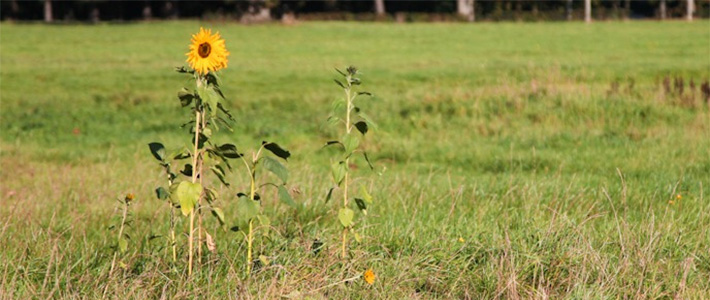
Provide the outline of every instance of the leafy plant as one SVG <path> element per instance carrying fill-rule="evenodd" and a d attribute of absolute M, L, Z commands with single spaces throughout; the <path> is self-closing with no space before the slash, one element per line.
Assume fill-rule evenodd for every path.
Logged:
<path fill-rule="evenodd" d="M 355 229 L 356 222 L 354 209 L 350 207 L 355 203 L 355 210 L 359 210 L 363 215 L 367 215 L 367 207 L 372 204 L 373 199 L 365 186 L 360 184 L 360 197 L 351 197 L 350 188 L 352 180 L 350 172 L 351 159 L 354 154 L 359 153 L 363 155 L 370 169 L 374 170 L 367 154 L 361 147 L 361 141 L 371 128 L 375 128 L 376 124 L 355 104 L 359 96 L 373 96 L 368 92 L 355 90 L 361 83 L 358 70 L 351 65 L 343 72 L 337 69 L 336 70 L 343 78 L 333 80 L 344 91 L 344 98 L 337 99 L 333 104 L 331 114 L 328 119 L 328 123 L 335 126 L 341 123 L 345 125 L 340 139 L 326 142 L 326 146 L 337 146 L 341 151 L 331 162 L 331 168 L 332 178 L 335 185 L 328 193 L 326 201 L 330 199 L 335 188 L 341 188 L 343 199 L 342 206 L 338 211 L 337 217 L 343 229 L 342 234 L 342 245 L 341 249 L 343 258 L 347 257 L 348 232 L 352 233 L 358 242 L 361 236 Z"/>
<path fill-rule="evenodd" d="M 238 193 L 238 206 L 237 225 L 231 229 L 242 233 L 247 241 L 246 276 L 250 275 L 252 267 L 254 233 L 256 229 L 255 222 L 259 223 L 260 227 L 266 228 L 268 233 L 268 229 L 270 225 L 270 219 L 261 212 L 261 196 L 257 193 L 262 187 L 269 186 L 276 188 L 279 199 L 284 203 L 295 208 L 296 206 L 285 185 L 288 181 L 289 175 L 288 169 L 278 160 L 270 156 L 263 155 L 265 149 L 270 152 L 276 157 L 286 161 L 291 155 L 289 151 L 274 143 L 264 141 L 261 146 L 257 151 L 252 153 L 251 160 L 247 160 L 243 155 L 240 157 L 244 164 L 250 180 L 250 187 L 248 193 Z M 257 174 L 262 168 L 275 175 L 278 179 L 278 183 L 269 182 L 261 184 L 257 182 Z"/>
<path fill-rule="evenodd" d="M 192 273 L 195 234 L 197 230 L 197 256 L 202 257 L 202 241 L 207 242 L 208 249 L 214 249 L 214 242 L 207 232 L 203 230 L 202 217 L 203 210 L 209 210 L 221 225 L 225 224 L 223 210 L 216 205 L 218 194 L 204 178 L 207 172 L 212 172 L 224 185 L 229 186 L 225 179 L 226 173 L 232 169 L 229 161 L 241 157 L 235 145 L 215 143 L 213 135 L 223 126 L 231 131 L 230 122 L 235 120 L 223 106 L 224 96 L 220 88 L 220 81 L 215 71 L 225 67 L 227 62 L 226 57 L 229 53 L 224 48 L 224 41 L 220 39 L 219 34 L 212 35 L 210 30 L 201 29 L 199 34 L 193 36 L 191 51 L 187 54 L 191 69 L 183 67 L 177 68 L 177 72 L 191 75 L 195 81 L 194 89 L 183 88 L 177 95 L 182 107 L 189 107 L 191 112 L 189 121 L 181 125 L 189 129 L 191 145 L 183 147 L 167 156 L 163 143 L 149 143 L 151 153 L 165 171 L 168 187 L 159 187 L 155 190 L 157 199 L 169 201 L 171 207 L 170 224 L 170 235 L 173 261 L 177 261 L 175 226 L 176 218 L 175 209 L 179 209 L 183 216 L 189 217 L 188 248 L 188 276 Z M 184 164 L 178 174 L 173 171 L 173 166 L 177 163 L 188 159 L 192 161 Z M 195 216 L 197 216 L 197 229 L 195 229 Z M 181 180 L 180 174 L 186 178 Z M 202 240 L 204 234 L 207 240 Z"/>
<path fill-rule="evenodd" d="M 119 253 L 124 254 L 128 249 L 128 244 L 130 240 L 130 236 L 124 230 L 126 225 L 128 225 L 131 223 L 129 209 L 130 204 L 134 199 L 134 194 L 129 193 L 122 199 L 117 200 L 120 204 L 121 207 L 120 220 L 117 225 L 113 225 L 108 229 L 112 230 L 118 228 L 118 231 L 116 237 L 115 251 L 114 254 L 109 272 L 109 278 L 114 271 L 116 264 L 117 258 Z M 120 263 L 123 265 L 123 262 Z"/>

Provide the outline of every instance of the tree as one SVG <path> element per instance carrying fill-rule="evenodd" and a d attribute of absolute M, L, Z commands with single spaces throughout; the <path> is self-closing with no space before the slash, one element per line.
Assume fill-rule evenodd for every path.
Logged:
<path fill-rule="evenodd" d="M 149 1 L 144 1 L 143 6 L 142 12 L 142 16 L 144 20 L 148 20 L 152 19 L 152 9 Z"/>
<path fill-rule="evenodd" d="M 625 19 L 629 19 L 630 17 L 631 12 L 630 5 L 630 0 L 625 0 Z"/>
<path fill-rule="evenodd" d="M 592 20 L 591 15 L 591 0 L 585 0 L 585 22 L 587 23 L 591 23 Z"/>
<path fill-rule="evenodd" d="M 457 8 L 458 14 L 466 19 L 467 21 L 472 22 L 475 20 L 475 10 L 474 6 L 475 4 L 474 0 L 457 0 Z"/>
<path fill-rule="evenodd" d="M 666 0 L 660 0 L 659 9 L 660 18 L 661 20 L 665 20 L 666 18 L 666 10 L 667 12 L 666 5 Z"/>
<path fill-rule="evenodd" d="M 566 16 L 568 21 L 571 21 L 573 18 L 573 0 L 567 0 L 566 3 Z"/>
<path fill-rule="evenodd" d="M 49 23 L 53 21 L 52 9 L 52 5 L 51 0 L 44 0 L 44 21 Z"/>
<path fill-rule="evenodd" d="M 694 5 L 694 1 L 692 0 L 687 0 L 686 3 L 686 18 L 688 21 L 692 21 L 693 19 Z"/>
<path fill-rule="evenodd" d="M 386 11 L 385 10 L 384 0 L 375 0 L 375 11 L 376 15 L 381 16 L 385 15 Z"/>

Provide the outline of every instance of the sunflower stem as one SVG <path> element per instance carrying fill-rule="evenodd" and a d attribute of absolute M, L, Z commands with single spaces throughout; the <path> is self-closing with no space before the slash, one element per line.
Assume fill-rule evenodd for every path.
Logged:
<path fill-rule="evenodd" d="M 198 152 L 199 150 L 199 137 L 201 121 L 201 117 L 203 108 L 201 103 L 196 103 L 195 135 L 194 141 L 193 162 L 192 183 L 197 183 L 197 166 L 199 154 Z M 191 276 L 193 263 L 193 254 L 194 224 L 195 208 L 194 206 L 190 213 L 190 226 L 188 248 L 189 246 L 188 261 L 188 276 Z M 201 78 L 197 78 L 197 83 L 198 87 L 201 86 L 202 82 Z M 201 195 L 198 199 L 198 204 L 200 201 Z"/>
<path fill-rule="evenodd" d="M 351 88 L 351 84 L 349 76 L 347 79 L 347 87 L 345 90 L 347 103 L 346 118 L 346 134 L 350 134 L 351 130 L 350 119 L 350 114 L 352 107 Z M 343 198 L 343 208 L 346 209 L 348 204 L 348 198 L 349 164 L 349 155 L 345 160 L 345 175 L 343 183 L 344 187 Z M 342 259 L 347 257 L 346 245 L 347 247 L 347 232 L 348 228 L 344 228 L 342 235 Z"/>

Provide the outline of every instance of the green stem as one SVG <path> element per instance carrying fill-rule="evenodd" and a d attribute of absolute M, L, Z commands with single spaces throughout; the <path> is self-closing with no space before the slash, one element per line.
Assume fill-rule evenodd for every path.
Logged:
<path fill-rule="evenodd" d="M 250 276 L 251 268 L 252 254 L 253 234 L 253 220 L 249 220 L 249 224 L 248 241 L 247 239 L 248 245 L 248 250 L 246 262 L 246 274 L 248 278 Z"/>
<path fill-rule="evenodd" d="M 175 230 L 175 213 L 171 203 L 167 203 L 170 205 L 170 228 L 172 252 L 173 264 L 177 261 L 176 245 Z"/>
<path fill-rule="evenodd" d="M 249 224 L 247 242 L 248 244 L 246 264 L 246 274 L 248 278 L 250 276 L 251 268 L 252 255 L 253 237 L 253 220 L 249 220 Z M 251 171 L 250 192 L 250 201 L 255 201 L 256 182 L 255 179 L 255 169 Z"/>
<path fill-rule="evenodd" d="M 346 134 L 350 134 L 351 130 L 350 121 L 350 115 L 352 108 L 351 87 L 350 80 L 346 80 L 348 81 L 348 88 L 345 90 L 347 103 L 346 118 Z M 345 160 L 345 175 L 343 183 L 344 187 L 343 198 L 343 208 L 346 209 L 348 204 L 349 168 L 349 155 Z M 347 246 L 347 228 L 344 228 L 342 235 L 342 258 L 347 258 L 346 244 Z"/>
<path fill-rule="evenodd" d="M 121 239 L 124 229 L 125 221 L 127 217 L 127 212 L 128 204 L 124 202 L 121 225 L 119 230 L 117 242 Z M 115 263 L 117 258 L 118 251 L 120 251 L 120 245 L 118 250 L 117 248 L 117 252 L 114 253 L 114 255 L 109 273 L 109 277 L 110 277 L 115 267 Z"/>

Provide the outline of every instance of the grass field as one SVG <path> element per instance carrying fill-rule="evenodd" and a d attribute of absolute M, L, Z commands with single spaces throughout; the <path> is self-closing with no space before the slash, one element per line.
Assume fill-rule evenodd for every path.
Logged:
<path fill-rule="evenodd" d="M 289 27 L 277 25 L 249 26 L 222 23 L 168 22 L 115 25 L 64 25 L 0 24 L 0 298 L 144 298 L 189 299 L 199 298 L 408 299 L 564 298 L 579 299 L 710 299 L 710 108 L 698 87 L 710 77 L 710 22 L 693 22 L 436 24 L 304 23 Z M 271 260 L 247 279 L 243 276 L 245 245 L 241 236 L 209 220 L 206 225 L 217 241 L 217 252 L 205 256 L 189 280 L 183 263 L 172 265 L 166 239 L 169 208 L 152 193 L 164 180 L 146 145 L 156 140 L 175 150 L 188 141 L 179 126 L 188 116 L 174 95 L 190 82 L 172 69 L 183 64 L 190 36 L 202 25 L 221 31 L 231 52 L 229 68 L 222 71 L 223 89 L 236 120 L 233 132 L 219 131 L 218 139 L 248 150 L 263 140 L 279 142 L 294 153 L 288 164 L 299 209 L 281 205 L 266 191 L 263 205 L 273 224 L 272 237 L 257 239 L 256 251 Z M 349 260 L 338 258 L 340 225 L 335 221 L 338 203 L 324 201 L 328 189 L 330 152 L 320 148 L 335 132 L 324 126 L 332 101 L 339 95 L 334 68 L 353 64 L 363 71 L 364 87 L 376 96 L 362 105 L 380 127 L 364 142 L 381 176 L 364 167 L 353 170 L 372 187 L 375 202 L 365 220 L 362 243 L 351 243 Z M 108 276 L 115 245 L 116 199 L 135 192 L 128 252 L 118 257 L 124 266 Z M 378 275 L 374 286 L 354 278 L 370 267 Z M 247 190 L 248 180 L 240 173 L 227 177 L 237 190 Z M 227 220 L 235 215 L 234 197 L 223 190 Z M 310 249 L 315 238 L 325 242 L 324 250 L 314 255 Z M 672 86 L 677 77 L 684 80 L 683 94 Z M 671 80 L 670 92 L 663 86 L 666 76 Z"/>

